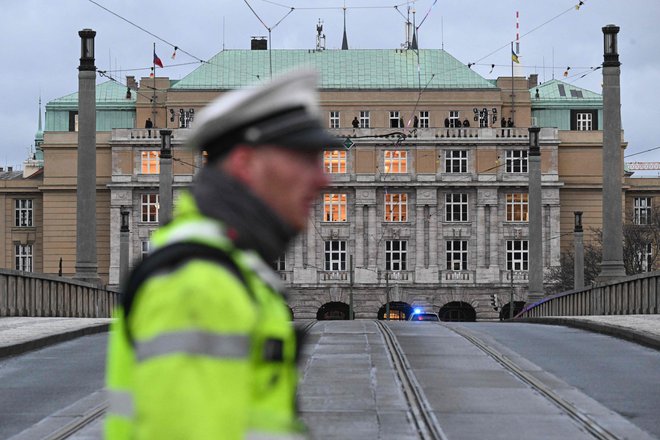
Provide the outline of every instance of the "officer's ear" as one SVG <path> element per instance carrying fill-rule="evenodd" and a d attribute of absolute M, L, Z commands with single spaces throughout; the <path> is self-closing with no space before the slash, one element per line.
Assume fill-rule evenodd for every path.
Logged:
<path fill-rule="evenodd" d="M 244 183 L 248 184 L 252 181 L 254 163 L 256 152 L 255 147 L 247 144 L 240 144 L 231 148 L 224 157 L 220 159 L 219 164 L 220 169 L 237 180 Z"/>

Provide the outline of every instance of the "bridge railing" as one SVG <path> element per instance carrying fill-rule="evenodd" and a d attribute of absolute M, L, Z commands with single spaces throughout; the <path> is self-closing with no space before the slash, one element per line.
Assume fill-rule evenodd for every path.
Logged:
<path fill-rule="evenodd" d="M 43 317 L 84 317 L 97 318 L 110 317 L 112 311 L 118 302 L 119 296 L 118 292 L 101 288 L 97 286 L 83 282 L 51 275 L 30 273 L 4 269 L 0 269 L 0 317 L 16 316 Z"/>
<path fill-rule="evenodd" d="M 609 315 L 654 314 L 660 313 L 660 270 L 628 277 L 624 279 L 597 285 L 578 290 L 564 292 L 545 298 L 538 302 L 525 307 L 517 318 L 556 316 Z"/>

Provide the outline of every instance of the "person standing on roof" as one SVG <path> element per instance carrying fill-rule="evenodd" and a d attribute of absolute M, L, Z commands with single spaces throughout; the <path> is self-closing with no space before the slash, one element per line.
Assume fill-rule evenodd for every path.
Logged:
<path fill-rule="evenodd" d="M 305 71 L 286 75 L 263 87 L 231 92 L 211 103 L 199 117 L 188 144 L 207 153 L 209 162 L 198 172 L 191 191 L 180 196 L 172 222 L 153 233 L 151 254 L 135 269 L 125 284 L 110 339 L 107 376 L 110 404 L 105 429 L 107 439 L 306 439 L 304 427 L 298 419 L 295 398 L 297 381 L 296 358 L 299 347 L 278 274 L 271 269 L 270 263 L 283 253 L 291 239 L 306 227 L 311 209 L 321 189 L 328 183 L 322 167 L 321 150 L 339 145 L 337 139 L 328 134 L 319 122 L 315 72 Z"/>

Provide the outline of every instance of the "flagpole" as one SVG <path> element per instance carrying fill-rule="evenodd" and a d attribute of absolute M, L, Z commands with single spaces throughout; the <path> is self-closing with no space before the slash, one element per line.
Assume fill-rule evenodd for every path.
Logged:
<path fill-rule="evenodd" d="M 155 129 L 157 127 L 156 116 L 156 85 L 155 62 L 155 42 L 153 43 L 152 60 L 152 70 L 153 74 L 152 91 L 152 115 L 153 125 Z M 156 132 L 154 129 L 154 133 Z"/>
<path fill-rule="evenodd" d="M 511 82 L 512 86 L 511 101 L 511 119 L 513 123 L 513 126 L 515 126 L 515 111 L 514 102 L 515 104 L 514 95 L 514 63 L 513 56 L 511 58 Z M 511 53 L 513 54 L 513 40 L 511 43 Z"/>

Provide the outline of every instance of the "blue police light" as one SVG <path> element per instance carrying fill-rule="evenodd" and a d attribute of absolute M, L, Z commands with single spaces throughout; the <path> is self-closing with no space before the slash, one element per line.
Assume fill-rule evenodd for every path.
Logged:
<path fill-rule="evenodd" d="M 423 311 L 419 308 L 415 308 L 414 311 L 415 314 L 418 314 L 422 312 Z"/>

